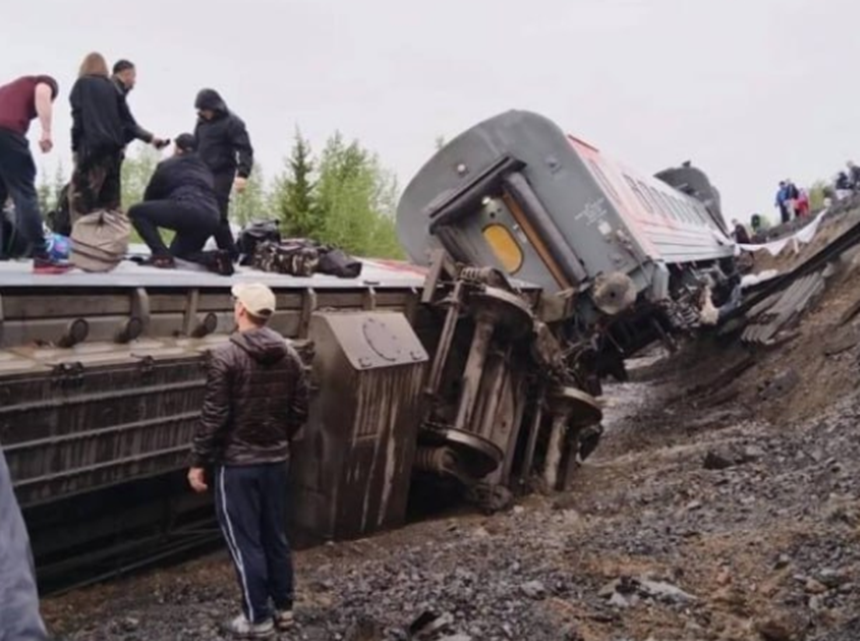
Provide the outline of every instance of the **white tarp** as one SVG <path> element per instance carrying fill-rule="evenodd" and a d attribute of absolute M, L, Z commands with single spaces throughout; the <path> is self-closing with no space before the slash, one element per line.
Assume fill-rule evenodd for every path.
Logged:
<path fill-rule="evenodd" d="M 815 236 L 822 220 L 828 209 L 824 209 L 815 217 L 811 223 L 796 232 L 790 236 L 774 241 L 762 244 L 737 244 L 738 251 L 745 251 L 754 252 L 764 250 L 774 257 L 780 254 L 787 245 L 791 244 L 795 253 L 799 252 L 799 245 L 809 243 Z"/>

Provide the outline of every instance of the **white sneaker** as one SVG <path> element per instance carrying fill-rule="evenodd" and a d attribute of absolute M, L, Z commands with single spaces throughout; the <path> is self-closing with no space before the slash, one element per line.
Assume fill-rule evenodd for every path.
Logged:
<path fill-rule="evenodd" d="M 282 631 L 292 628 L 295 622 L 292 608 L 287 610 L 276 610 L 274 616 L 274 622 L 277 629 Z"/>
<path fill-rule="evenodd" d="M 275 628 L 272 620 L 257 624 L 250 623 L 244 615 L 240 615 L 231 621 L 227 626 L 227 631 L 232 634 L 234 638 L 243 639 L 254 639 L 269 638 L 275 635 Z"/>

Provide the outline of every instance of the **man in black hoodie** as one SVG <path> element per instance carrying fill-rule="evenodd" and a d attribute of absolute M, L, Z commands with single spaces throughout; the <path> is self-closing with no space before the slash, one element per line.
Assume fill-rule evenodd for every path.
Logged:
<path fill-rule="evenodd" d="M 220 218 L 211 172 L 197 155 L 195 138 L 190 134 L 182 134 L 175 140 L 175 155 L 159 164 L 146 189 L 143 202 L 131 207 L 128 214 L 132 224 L 151 251 L 152 257 L 147 263 L 160 268 L 171 268 L 176 267 L 174 257 L 203 264 L 213 270 L 226 275 L 233 274 L 232 259 L 227 251 L 203 252 L 203 247 L 208 239 L 218 228 Z M 168 250 L 160 234 L 159 228 L 175 230 L 176 234 Z"/>
<path fill-rule="evenodd" d="M 265 326 L 276 310 L 275 294 L 264 284 L 241 284 L 233 287 L 234 317 L 238 330 L 227 343 L 213 350 L 209 359 L 204 405 L 193 444 L 193 462 L 187 478 L 195 492 L 204 492 L 208 489 L 203 466 L 213 465 L 216 512 L 236 569 L 242 595 L 242 614 L 228 624 L 230 631 L 239 638 L 264 638 L 274 635 L 274 628 L 285 629 L 293 624 L 293 571 L 290 550 L 285 530 L 286 513 L 285 490 L 291 440 L 308 416 L 308 387 L 302 360 L 281 335 Z"/>
<path fill-rule="evenodd" d="M 215 234 L 215 239 L 219 249 L 228 250 L 235 259 L 238 255 L 228 219 L 230 196 L 234 186 L 239 193 L 244 190 L 253 166 L 253 150 L 244 121 L 228 109 L 226 104 L 217 91 L 210 89 L 202 89 L 198 95 L 194 104 L 199 116 L 195 131 L 199 155 L 212 171 L 221 215 L 220 227 Z"/>

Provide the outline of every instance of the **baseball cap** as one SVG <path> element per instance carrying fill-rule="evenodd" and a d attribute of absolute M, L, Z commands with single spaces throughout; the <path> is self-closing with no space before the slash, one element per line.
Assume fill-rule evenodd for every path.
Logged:
<path fill-rule="evenodd" d="M 273 314 L 276 308 L 276 301 L 275 296 L 271 289 L 263 284 L 255 283 L 249 284 L 238 284 L 233 286 L 231 290 L 232 295 L 240 302 L 251 315 L 259 317 L 267 318 Z"/>

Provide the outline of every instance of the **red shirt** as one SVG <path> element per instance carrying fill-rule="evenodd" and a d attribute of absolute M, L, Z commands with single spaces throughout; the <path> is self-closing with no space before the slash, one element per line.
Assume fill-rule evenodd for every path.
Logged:
<path fill-rule="evenodd" d="M 52 97 L 56 97 L 58 90 L 58 86 L 55 80 L 48 76 L 24 76 L 10 83 L 0 87 L 0 128 L 12 131 L 21 135 L 25 135 L 29 128 L 30 122 L 37 117 L 35 101 L 35 89 L 38 84 L 43 83 L 50 85 L 52 89 Z"/>

